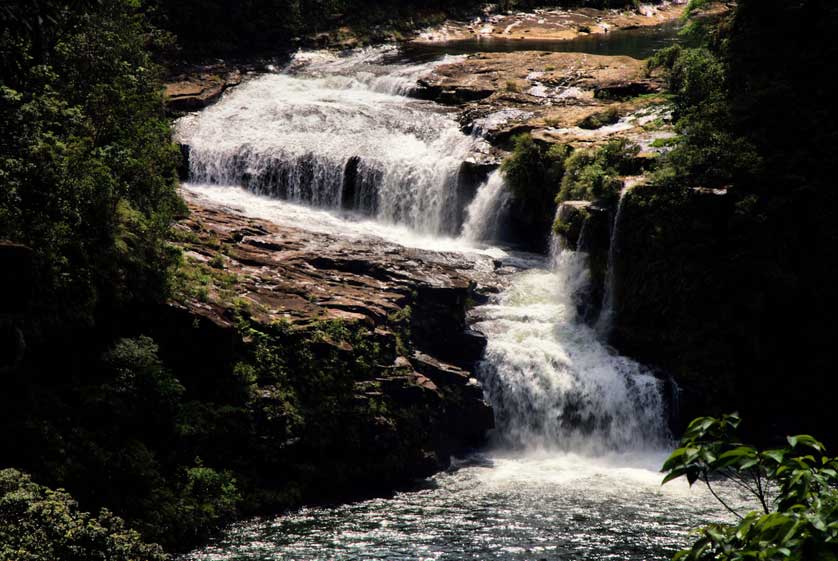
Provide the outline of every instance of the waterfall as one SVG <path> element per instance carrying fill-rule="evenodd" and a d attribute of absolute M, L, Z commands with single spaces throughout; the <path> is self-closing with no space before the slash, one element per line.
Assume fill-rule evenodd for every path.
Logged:
<path fill-rule="evenodd" d="M 633 185 L 626 184 L 621 191 L 611 230 L 602 303 L 600 314 L 596 324 L 596 331 L 603 338 L 607 340 L 612 330 L 616 304 L 616 283 L 615 266 L 620 240 L 620 231 L 623 206 L 625 197 Z"/>
<path fill-rule="evenodd" d="M 190 147 L 190 182 L 223 185 L 243 185 L 255 193 L 327 209 L 356 211 L 388 223 L 403 224 L 421 232 L 433 234 L 457 234 L 463 211 L 458 191 L 460 166 L 465 159 L 488 146 L 483 140 L 462 134 L 456 121 L 436 105 L 404 97 L 420 73 L 429 71 L 435 63 L 420 65 L 386 65 L 381 61 L 387 49 L 367 49 L 343 57 L 323 52 L 299 53 L 282 73 L 258 76 L 232 91 L 219 103 L 194 116 L 181 119 L 176 127 L 179 140 Z"/>
<path fill-rule="evenodd" d="M 511 198 L 510 192 L 506 187 L 501 170 L 495 170 L 478 190 L 475 197 L 466 209 L 466 218 L 461 235 L 465 239 L 471 241 L 492 241 L 498 239 L 506 210 Z"/>
<path fill-rule="evenodd" d="M 419 71 L 428 71 L 431 65 L 383 64 L 381 51 L 365 50 L 342 56 L 321 52 L 299 53 L 283 72 L 255 77 L 226 95 L 218 104 L 177 122 L 177 136 L 190 147 L 190 181 L 206 195 L 221 200 L 245 199 L 253 213 L 280 217 L 298 228 L 326 227 L 336 235 L 348 236 L 353 232 L 371 232 L 376 241 L 391 235 L 397 243 L 409 243 L 410 232 L 432 239 L 432 248 L 460 252 L 465 259 L 475 255 L 474 242 L 495 242 L 511 198 L 499 170 L 490 175 L 470 202 L 458 191 L 461 163 L 474 154 L 489 148 L 479 137 L 464 134 L 446 109 L 404 96 Z M 496 441 L 505 446 L 570 450 L 590 453 L 658 446 L 666 439 L 661 383 L 642 365 L 616 354 L 600 342 L 596 332 L 577 317 L 577 300 L 590 283 L 585 254 L 565 250 L 554 236 L 550 258 L 493 248 L 488 270 L 503 288 L 489 303 L 472 309 L 470 326 L 486 335 L 489 343 L 478 370 L 496 414 Z M 340 220 L 346 210 L 366 215 L 374 220 Z M 459 240 L 442 239 L 459 231 L 465 215 Z M 277 199 L 269 204 L 255 194 Z M 250 193 L 229 186 L 244 185 Z M 488 267 L 485 258 L 474 267 Z"/>
<path fill-rule="evenodd" d="M 487 334 L 488 344 L 485 356 L 479 367 L 487 396 L 495 408 L 497 428 L 495 438 L 499 445 L 521 448 L 557 449 L 591 454 L 630 449 L 654 449 L 664 445 L 668 438 L 665 417 L 664 384 L 639 363 L 617 355 L 600 341 L 595 331 L 577 317 L 575 297 L 585 289 L 590 279 L 585 254 L 564 249 L 559 238 L 554 235 L 551 245 L 551 260 L 546 266 L 520 273 L 514 282 L 491 303 L 474 310 L 475 328 Z"/>

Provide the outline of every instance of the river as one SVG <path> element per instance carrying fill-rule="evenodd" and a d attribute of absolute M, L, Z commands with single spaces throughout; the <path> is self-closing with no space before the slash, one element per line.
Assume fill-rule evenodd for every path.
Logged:
<path fill-rule="evenodd" d="M 452 468 L 394 496 L 341 505 L 308 507 L 279 516 L 236 523 L 210 545 L 185 555 L 183 560 L 353 560 L 358 559 L 439 560 L 663 560 L 688 542 L 690 528 L 725 517 L 710 494 L 679 481 L 661 488 L 658 470 L 673 444 L 667 428 L 665 385 L 644 366 L 618 354 L 601 342 L 600 336 L 577 317 L 576 300 L 588 281 L 584 255 L 562 250 L 555 241 L 550 256 L 527 254 L 497 244 L 492 238 L 508 196 L 498 172 L 481 185 L 472 200 L 464 200 L 458 183 L 461 161 L 489 149 L 482 137 L 462 134 L 450 110 L 406 96 L 419 76 L 452 55 L 439 52 L 430 60 L 418 60 L 389 46 L 340 55 L 324 52 L 299 52 L 285 69 L 255 78 L 227 94 L 219 104 L 178 122 L 178 136 L 190 146 L 190 180 L 185 189 L 254 216 L 304 228 L 434 250 L 493 257 L 502 290 L 470 313 L 470 326 L 488 336 L 488 346 L 478 373 L 497 420 L 488 448 L 453 462 Z"/>

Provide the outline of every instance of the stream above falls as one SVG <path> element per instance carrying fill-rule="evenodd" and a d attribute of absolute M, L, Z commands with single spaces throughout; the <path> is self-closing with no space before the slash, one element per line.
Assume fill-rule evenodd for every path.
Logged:
<path fill-rule="evenodd" d="M 588 281 L 584 256 L 555 246 L 548 256 L 519 252 L 492 241 L 492 227 L 502 220 L 506 192 L 499 174 L 492 174 L 470 195 L 458 186 L 460 165 L 468 155 L 488 149 L 485 139 L 462 133 L 451 111 L 406 96 L 414 82 L 449 54 L 438 51 L 431 58 L 397 55 L 388 47 L 340 55 L 324 52 L 300 52 L 283 71 L 258 77 L 227 94 L 218 105 L 179 121 L 178 136 L 190 149 L 190 180 L 183 189 L 237 212 L 291 226 L 374 243 L 378 240 L 433 251 L 454 253 L 489 267 L 499 291 L 470 312 L 470 326 L 488 337 L 487 350 L 477 372 L 497 420 L 488 448 L 454 461 L 451 469 L 396 495 L 336 506 L 313 506 L 283 515 L 237 523 L 211 544 L 185 555 L 183 560 L 349 560 L 353 559 L 444 560 L 664 560 L 688 541 L 688 531 L 700 523 L 721 519 L 722 511 L 709 493 L 678 481 L 661 488 L 659 468 L 673 444 L 667 428 L 666 385 L 647 368 L 611 350 L 577 315 L 577 299 Z"/>
<path fill-rule="evenodd" d="M 445 55 L 464 55 L 482 52 L 514 52 L 519 51 L 574 52 L 610 56 L 628 56 L 640 59 L 648 58 L 659 49 L 667 47 L 679 41 L 679 33 L 682 27 L 678 20 L 656 26 L 591 34 L 568 40 L 508 39 L 493 37 L 446 40 L 431 42 L 411 42 L 403 46 L 393 60 L 421 62 L 433 61 Z"/>

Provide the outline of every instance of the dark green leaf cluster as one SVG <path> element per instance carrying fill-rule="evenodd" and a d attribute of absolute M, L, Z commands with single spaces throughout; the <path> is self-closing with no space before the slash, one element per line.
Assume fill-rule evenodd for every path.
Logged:
<path fill-rule="evenodd" d="M 825 455 L 825 446 L 809 435 L 789 436 L 785 447 L 762 450 L 738 442 L 734 436 L 741 419 L 734 414 L 718 418 L 706 417 L 696 419 L 688 427 L 677 450 L 668 458 L 663 467 L 665 474 L 664 483 L 684 476 L 692 484 L 701 480 L 725 507 L 739 519 L 737 524 L 715 524 L 702 529 L 697 540 L 690 549 L 679 552 L 674 559 L 680 561 L 809 560 L 830 560 L 838 558 L 838 459 Z M 757 500 L 761 510 L 742 514 L 728 504 L 712 487 L 714 481 L 720 477 L 725 478 Z"/>
<path fill-rule="evenodd" d="M 548 147 L 536 143 L 528 133 L 516 136 L 513 140 L 513 150 L 502 166 L 507 185 L 512 191 L 516 198 L 527 202 L 534 208 L 550 207 L 558 189 L 565 172 L 565 160 L 571 152 L 570 147 L 563 145 L 553 145 Z"/>
<path fill-rule="evenodd" d="M 681 135 L 675 147 L 667 156 L 656 178 L 659 183 L 678 183 L 704 187 L 717 187 L 740 183 L 753 177 L 758 172 L 760 160 L 752 144 L 729 128 L 732 107 L 728 97 L 727 66 L 719 55 L 706 47 L 686 48 L 676 45 L 658 52 L 648 61 L 649 69 L 665 68 L 669 90 L 675 94 L 675 111 L 676 129 Z"/>
<path fill-rule="evenodd" d="M 640 149 L 640 147 L 622 138 L 610 141 L 600 148 L 575 150 L 565 161 L 565 171 L 558 196 L 558 201 L 577 200 L 596 201 L 608 205 L 612 204 L 618 199 L 623 186 L 622 176 L 629 175 L 637 170 L 633 162 Z"/>
<path fill-rule="evenodd" d="M 178 153 L 171 142 L 169 126 L 163 115 L 161 87 L 146 48 L 150 33 L 134 2 L 127 0 L 98 0 L 67 7 L 63 2 L 11 2 L 3 8 L 4 25 L 0 40 L 3 73 L 0 88 L 0 182 L 0 237 L 29 245 L 36 253 L 35 282 L 36 306 L 46 314 L 74 322 L 90 323 L 101 311 L 163 297 L 167 286 L 167 270 L 174 260 L 164 242 L 170 223 L 182 205 L 175 191 Z"/>
<path fill-rule="evenodd" d="M 838 44 L 831 35 L 838 22 L 838 3 L 815 0 L 739 0 L 695 48 L 673 47 L 657 54 L 649 64 L 653 72 L 661 72 L 673 93 L 675 127 L 679 135 L 647 185 L 634 190 L 626 201 L 622 248 L 621 309 L 617 312 L 621 344 L 642 351 L 703 397 L 708 412 L 740 407 L 763 437 L 771 437 L 779 424 L 792 432 L 824 431 L 823 439 L 837 438 L 829 407 L 812 406 L 811 396 L 829 394 L 835 384 L 829 325 L 836 302 L 838 247 L 838 192 L 835 188 L 838 117 L 833 91 L 824 85 L 823 72 L 838 56 Z M 691 2 L 694 10 L 708 2 Z"/>
<path fill-rule="evenodd" d="M 127 529 L 123 521 L 106 510 L 95 516 L 79 510 L 75 501 L 64 490 L 53 490 L 34 483 L 29 476 L 12 469 L 0 470 L 0 559 L 12 561 L 35 561 L 50 560 L 73 561 L 164 561 L 168 558 L 158 546 L 144 544 L 137 532 Z"/>

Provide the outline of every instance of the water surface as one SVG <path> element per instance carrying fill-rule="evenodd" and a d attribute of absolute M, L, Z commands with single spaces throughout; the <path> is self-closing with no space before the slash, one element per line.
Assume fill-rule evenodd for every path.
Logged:
<path fill-rule="evenodd" d="M 508 39 L 492 37 L 483 37 L 435 42 L 408 42 L 400 48 L 400 56 L 401 60 L 422 61 L 432 61 L 443 55 L 466 55 L 481 52 L 508 52 L 529 51 L 576 52 L 607 56 L 627 56 L 639 59 L 648 58 L 658 50 L 672 45 L 681 40 L 679 33 L 682 27 L 678 21 L 655 26 L 618 30 L 605 33 L 595 33 L 568 40 Z"/>
<path fill-rule="evenodd" d="M 675 551 L 689 541 L 689 531 L 697 523 L 722 519 L 722 512 L 709 494 L 699 489 L 690 490 L 683 481 L 660 487 L 660 476 L 655 469 L 662 455 L 614 455 L 592 458 L 569 453 L 561 454 L 532 452 L 526 455 L 497 453 L 472 457 L 467 463 L 430 479 L 424 488 L 383 498 L 332 507 L 308 507 L 285 516 L 253 520 L 233 526 L 219 541 L 184 558 L 193 561 L 236 561 L 391 560 L 572 561 L 648 561 L 669 559 Z"/>

